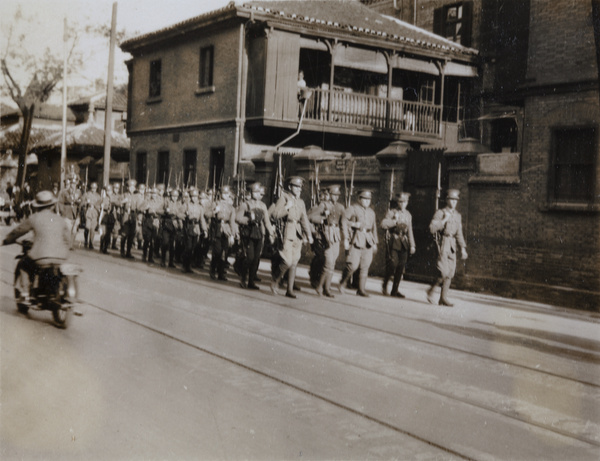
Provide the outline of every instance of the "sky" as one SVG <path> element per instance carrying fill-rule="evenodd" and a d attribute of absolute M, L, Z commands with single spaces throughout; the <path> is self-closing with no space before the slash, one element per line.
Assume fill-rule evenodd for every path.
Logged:
<path fill-rule="evenodd" d="M 24 31 L 27 51 L 43 54 L 46 47 L 63 50 L 63 34 L 65 18 L 70 28 L 85 24 L 103 24 L 109 27 L 111 23 L 113 2 L 117 4 L 117 30 L 125 30 L 127 38 L 161 29 L 198 15 L 226 6 L 229 0 L 95 0 L 0 0 L 0 54 L 4 56 L 7 46 L 7 36 L 10 25 L 19 6 L 25 15 L 31 15 L 34 19 Z M 73 75 L 71 79 L 77 78 L 78 84 L 89 82 L 91 87 L 96 78 L 107 78 L 109 43 L 108 39 L 87 40 L 82 42 L 86 50 L 86 67 L 77 76 Z M 130 57 L 117 47 L 115 57 L 115 84 L 127 83 L 127 70 L 123 62 Z"/>

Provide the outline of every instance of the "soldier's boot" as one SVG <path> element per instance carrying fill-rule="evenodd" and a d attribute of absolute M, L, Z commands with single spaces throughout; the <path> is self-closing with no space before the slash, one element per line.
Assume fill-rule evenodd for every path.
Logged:
<path fill-rule="evenodd" d="M 359 277 L 359 285 L 357 293 L 357 295 L 364 297 L 368 297 L 370 296 L 366 291 L 366 281 L 367 283 L 368 274 L 363 274 L 361 273 Z"/>
<path fill-rule="evenodd" d="M 120 244 L 120 253 L 121 257 L 125 257 L 125 243 L 126 243 L 124 238 L 122 236 Z"/>
<path fill-rule="evenodd" d="M 327 297 L 334 298 L 334 296 L 331 291 L 331 287 L 333 275 L 333 270 L 328 270 L 326 276 L 324 285 L 323 290 L 324 295 Z"/>
<path fill-rule="evenodd" d="M 133 259 L 133 255 L 131 253 L 133 243 L 133 239 L 132 238 L 128 238 L 127 241 L 126 249 L 126 253 L 125 257 L 128 258 Z"/>
<path fill-rule="evenodd" d="M 345 294 L 346 292 L 346 286 L 348 282 L 352 277 L 352 275 L 348 270 L 346 267 L 343 272 L 342 278 L 338 287 L 340 293 Z"/>
<path fill-rule="evenodd" d="M 209 274 L 211 278 L 211 279 L 216 280 L 217 278 L 217 265 L 216 256 L 213 255 L 211 258 L 210 265 Z"/>
<path fill-rule="evenodd" d="M 147 258 L 148 250 L 148 246 L 145 242 L 142 248 L 142 261 L 146 262 Z"/>
<path fill-rule="evenodd" d="M 272 270 L 274 276 L 271 285 L 271 289 L 272 293 L 276 295 L 280 294 L 278 290 L 279 286 L 283 283 L 283 278 L 288 271 L 288 266 L 282 260 L 278 266 L 276 266 L 272 266 Z M 277 269 L 273 270 L 274 267 Z"/>
<path fill-rule="evenodd" d="M 174 263 L 174 258 L 175 256 L 174 251 L 170 250 L 169 253 L 169 266 L 170 268 L 174 268 L 176 267 Z"/>
<path fill-rule="evenodd" d="M 84 232 L 84 246 L 87 250 L 88 246 L 89 234 L 89 230 L 87 229 L 85 229 Z"/>
<path fill-rule="evenodd" d="M 443 306 L 453 307 L 451 306 L 455 305 L 448 300 L 448 295 L 451 282 L 451 278 L 444 278 L 443 280 L 440 299 L 439 301 L 439 305 L 445 305 Z"/>
<path fill-rule="evenodd" d="M 394 278 L 392 286 L 392 290 L 390 294 L 392 296 L 400 298 L 406 298 L 403 294 L 398 291 L 400 283 L 402 279 L 402 274 L 398 274 L 400 275 L 395 275 Z"/>
<path fill-rule="evenodd" d="M 293 266 L 289 268 L 288 273 L 288 284 L 286 294 L 285 296 L 291 298 L 295 299 L 297 297 L 294 293 L 296 270 L 296 266 Z"/>
<path fill-rule="evenodd" d="M 436 287 L 441 283 L 442 283 L 442 279 L 439 279 L 431 285 L 427 292 L 427 301 L 431 304 L 435 304 L 434 296 Z"/>
<path fill-rule="evenodd" d="M 117 237 L 115 236 L 113 237 L 112 238 L 112 242 L 111 249 L 113 250 L 117 250 Z"/>

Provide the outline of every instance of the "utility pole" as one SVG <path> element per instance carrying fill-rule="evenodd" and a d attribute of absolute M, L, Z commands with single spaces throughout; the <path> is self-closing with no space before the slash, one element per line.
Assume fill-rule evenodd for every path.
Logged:
<path fill-rule="evenodd" d="M 67 115 L 67 60 L 68 50 L 67 44 L 68 40 L 67 27 L 67 20 L 65 16 L 64 21 L 64 32 L 63 36 L 64 46 L 63 69 L 63 98 L 62 105 L 63 103 L 62 112 L 62 138 L 60 164 L 60 177 L 59 190 L 62 190 L 64 182 L 66 170 L 66 156 L 67 152 L 66 141 Z"/>
<path fill-rule="evenodd" d="M 104 145 L 103 186 L 105 186 L 109 183 L 110 171 L 112 118 L 113 87 L 114 73 L 114 51 L 116 40 L 116 29 L 117 7 L 117 2 L 114 2 L 112 6 L 112 15 L 110 41 L 108 74 L 105 119 L 104 130 L 105 134 Z"/>

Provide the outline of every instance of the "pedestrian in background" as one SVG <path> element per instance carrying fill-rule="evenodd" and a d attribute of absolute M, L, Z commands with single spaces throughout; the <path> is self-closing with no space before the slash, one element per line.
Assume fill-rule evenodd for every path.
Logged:
<path fill-rule="evenodd" d="M 454 305 L 448 300 L 448 294 L 452 278 L 454 277 L 456 269 L 456 263 L 457 243 L 461 250 L 461 259 L 467 259 L 466 243 L 462 231 L 462 219 L 460 214 L 456 209 L 459 198 L 459 191 L 456 189 L 449 189 L 447 193 L 446 207 L 436 211 L 430 224 L 429 230 L 436 238 L 436 242 L 438 246 L 438 251 L 437 268 L 439 272 L 439 276 L 435 283 L 431 286 L 427 292 L 427 298 L 430 303 L 434 303 L 434 296 L 436 287 L 441 285 L 441 293 L 438 304 L 451 307 Z"/>

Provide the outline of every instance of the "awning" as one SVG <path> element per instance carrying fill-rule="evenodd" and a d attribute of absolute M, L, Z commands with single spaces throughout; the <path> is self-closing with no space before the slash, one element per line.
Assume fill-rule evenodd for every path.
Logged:
<path fill-rule="evenodd" d="M 388 74 L 388 66 L 385 56 L 380 52 L 359 48 L 342 46 L 335 49 L 334 60 L 334 65 L 384 74 Z"/>
<path fill-rule="evenodd" d="M 450 61 L 445 64 L 444 71 L 445 76 L 468 77 L 478 77 L 478 71 L 476 67 L 466 65 L 455 62 Z"/>
<path fill-rule="evenodd" d="M 437 66 L 433 62 L 411 58 L 405 57 L 396 56 L 393 62 L 393 67 L 395 68 L 434 75 L 439 75 L 439 71 Z"/>

